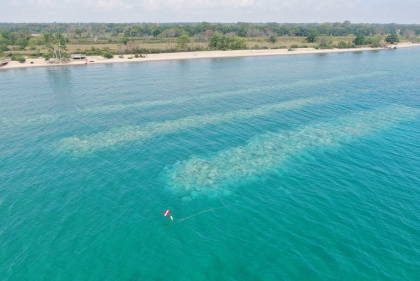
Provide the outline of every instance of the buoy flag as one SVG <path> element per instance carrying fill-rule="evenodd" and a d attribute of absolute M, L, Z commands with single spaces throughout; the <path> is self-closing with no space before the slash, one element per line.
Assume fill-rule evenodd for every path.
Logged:
<path fill-rule="evenodd" d="M 170 215 L 170 211 L 169 210 L 165 210 L 167 211 L 163 212 L 163 215 L 166 216 Z"/>

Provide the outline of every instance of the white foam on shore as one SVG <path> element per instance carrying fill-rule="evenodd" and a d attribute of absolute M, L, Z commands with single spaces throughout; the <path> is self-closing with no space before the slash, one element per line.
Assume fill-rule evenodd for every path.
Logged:
<path fill-rule="evenodd" d="M 276 91 L 297 88 L 295 87 L 322 85 L 334 82 L 351 80 L 363 78 L 368 78 L 374 76 L 386 74 L 388 72 L 380 71 L 370 73 L 333 77 L 326 79 L 317 79 L 307 80 L 303 79 L 299 81 L 291 83 L 285 83 L 239 90 L 227 91 L 190 96 L 164 100 L 147 101 L 127 104 L 120 104 L 79 109 L 75 112 L 65 114 L 43 115 L 37 115 L 30 117 L 26 117 L 14 119 L 4 118 L 3 117 L 2 124 L 9 127 L 18 126 L 33 126 L 49 124 L 53 123 L 60 119 L 63 120 L 76 119 L 82 116 L 89 116 L 99 114 L 104 114 L 122 111 L 130 109 L 136 109 L 169 105 L 177 105 L 193 101 L 199 101 L 223 98 L 231 96 L 245 95 L 255 93 L 276 90 Z"/>
<path fill-rule="evenodd" d="M 274 112 L 284 110 L 290 110 L 306 106 L 326 103 L 331 101 L 336 97 L 327 97 L 305 98 L 288 101 L 270 105 L 261 106 L 254 109 L 246 110 L 240 110 L 224 113 L 200 116 L 190 116 L 183 118 L 161 122 L 155 122 L 149 123 L 142 127 L 138 126 L 127 126 L 107 131 L 80 137 L 73 137 L 62 139 L 58 144 L 58 150 L 62 152 L 78 154 L 91 152 L 108 148 L 120 144 L 135 141 L 143 141 L 161 135 L 175 133 L 192 128 L 196 128 L 211 124 L 218 124 L 247 119 L 255 117 L 268 115 Z"/>
<path fill-rule="evenodd" d="M 420 110 L 408 107 L 393 106 L 383 109 L 379 109 L 357 113 L 331 122 L 324 122 L 306 126 L 298 130 L 263 135 L 254 138 L 245 146 L 225 150 L 207 158 L 193 157 L 188 160 L 177 162 L 165 175 L 168 186 L 171 190 L 186 196 L 195 196 L 200 193 L 212 196 L 216 194 L 224 194 L 229 188 L 238 186 L 258 180 L 259 176 L 277 172 L 290 158 L 300 155 L 316 147 L 336 146 L 367 134 L 372 133 L 417 116 L 420 114 Z"/>

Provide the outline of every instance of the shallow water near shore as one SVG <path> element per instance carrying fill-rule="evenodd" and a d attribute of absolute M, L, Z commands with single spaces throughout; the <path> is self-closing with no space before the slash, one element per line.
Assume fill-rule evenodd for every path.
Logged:
<path fill-rule="evenodd" d="M 420 263 L 420 86 L 419 74 L 420 48 L 375 52 L 333 53 L 332 54 L 214 59 L 18 69 L 2 71 L 0 76 L 0 280 L 410 280 L 417 280 Z M 174 220 L 162 215 L 169 208 Z"/>

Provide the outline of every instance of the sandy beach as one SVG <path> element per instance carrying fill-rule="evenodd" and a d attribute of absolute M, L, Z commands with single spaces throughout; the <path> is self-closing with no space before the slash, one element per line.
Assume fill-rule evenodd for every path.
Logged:
<path fill-rule="evenodd" d="M 390 45 L 389 48 L 374 48 L 366 47 L 354 49 L 331 49 L 317 50 L 313 48 L 303 48 L 290 51 L 286 49 L 275 49 L 253 50 L 218 51 L 185 52 L 172 53 L 150 54 L 142 58 L 136 58 L 132 55 L 125 55 L 121 58 L 117 56 L 111 59 L 107 59 L 100 56 L 87 56 L 87 64 L 85 60 L 72 60 L 66 63 L 59 64 L 46 62 L 44 58 L 28 59 L 27 58 L 25 63 L 20 63 L 16 61 L 10 61 L 5 65 L 0 68 L 0 70 L 22 68 L 48 66 L 80 65 L 91 64 L 116 63 L 161 61 L 168 60 L 201 59 L 206 58 L 220 58 L 237 57 L 260 56 L 296 55 L 301 54 L 314 54 L 333 53 L 348 52 L 371 51 L 376 51 L 381 50 L 385 51 L 396 48 L 419 47 L 420 43 L 403 43 L 396 45 Z"/>

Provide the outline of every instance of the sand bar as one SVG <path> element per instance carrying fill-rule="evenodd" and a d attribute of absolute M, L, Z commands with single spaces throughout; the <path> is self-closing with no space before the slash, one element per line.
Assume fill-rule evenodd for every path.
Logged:
<path fill-rule="evenodd" d="M 115 55 L 113 59 L 106 59 L 100 56 L 91 56 L 87 57 L 87 64 L 85 60 L 73 60 L 67 63 L 58 64 L 56 63 L 47 63 L 44 58 L 27 59 L 25 63 L 20 63 L 16 61 L 9 61 L 7 65 L 0 67 L 0 70 L 31 67 L 50 66 L 78 65 L 111 63 L 134 62 L 147 62 L 154 61 L 177 60 L 189 59 L 218 58 L 240 57 L 257 56 L 271 56 L 286 55 L 309 54 L 335 53 L 344 52 L 376 51 L 381 50 L 393 50 L 394 48 L 419 47 L 420 43 L 402 43 L 397 45 L 392 45 L 387 48 L 373 48 L 367 47 L 352 49 L 329 49 L 317 50 L 313 48 L 300 48 L 293 51 L 289 51 L 286 49 L 274 49 L 252 50 L 219 51 L 182 52 L 172 53 L 150 54 L 143 58 L 136 58 L 132 55 L 124 55 L 122 59 Z M 129 57 L 133 57 L 130 60 Z"/>

